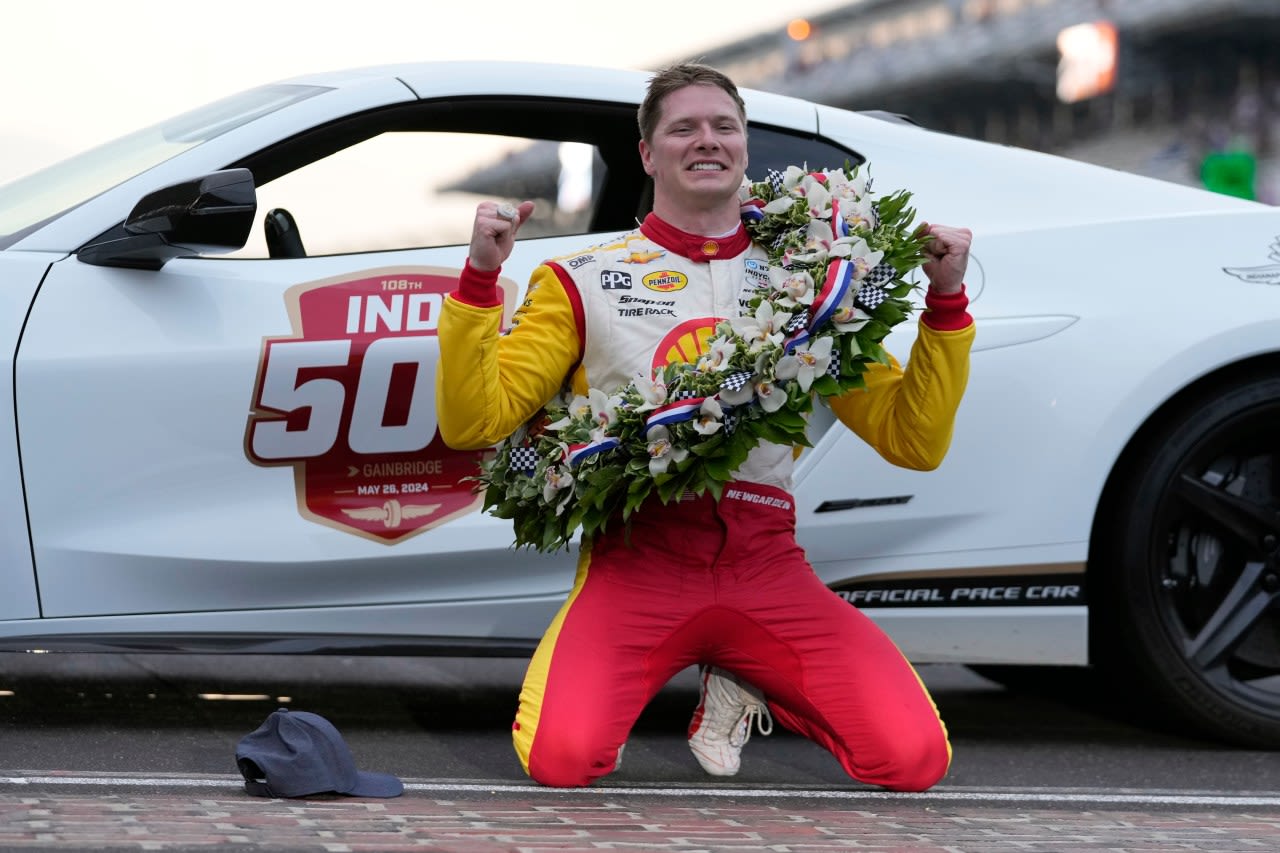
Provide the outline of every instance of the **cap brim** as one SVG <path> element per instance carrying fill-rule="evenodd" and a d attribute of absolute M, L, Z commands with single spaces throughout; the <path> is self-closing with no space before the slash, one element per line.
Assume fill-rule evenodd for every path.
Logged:
<path fill-rule="evenodd" d="M 402 781 L 395 776 L 390 774 L 366 771 L 358 771 L 356 784 L 349 791 L 341 792 L 350 796 L 387 798 L 402 795 L 404 788 Z"/>

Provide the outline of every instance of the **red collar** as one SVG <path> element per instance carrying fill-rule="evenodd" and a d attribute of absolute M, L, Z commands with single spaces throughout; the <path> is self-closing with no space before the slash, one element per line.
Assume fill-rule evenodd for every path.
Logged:
<path fill-rule="evenodd" d="M 714 238 L 689 233 L 672 226 L 653 213 L 649 213 L 640 228 L 645 237 L 667 249 L 696 262 L 707 262 L 711 260 L 732 258 L 746 251 L 752 242 L 744 226 L 740 225 L 734 233 L 726 237 Z"/>

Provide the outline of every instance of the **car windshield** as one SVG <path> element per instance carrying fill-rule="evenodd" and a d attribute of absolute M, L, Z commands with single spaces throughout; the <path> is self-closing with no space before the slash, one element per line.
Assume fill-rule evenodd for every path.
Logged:
<path fill-rule="evenodd" d="M 15 243 L 39 225 L 182 152 L 260 117 L 325 91 L 323 87 L 275 84 L 240 93 L 104 144 L 0 187 L 0 249 Z"/>

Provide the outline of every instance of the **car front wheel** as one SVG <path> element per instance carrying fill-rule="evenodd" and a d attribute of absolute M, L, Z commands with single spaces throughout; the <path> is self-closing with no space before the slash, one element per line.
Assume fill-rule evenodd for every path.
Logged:
<path fill-rule="evenodd" d="M 1124 472 L 1125 481 L 1105 510 L 1095 541 L 1091 620 L 1095 626 L 1091 655 L 1096 663 L 1136 690 L 1136 702 L 1155 718 L 1191 726 L 1194 732 L 1257 748 L 1280 748 L 1280 378 L 1256 378 L 1228 383 L 1183 409 L 1143 444 L 1146 448 Z"/>

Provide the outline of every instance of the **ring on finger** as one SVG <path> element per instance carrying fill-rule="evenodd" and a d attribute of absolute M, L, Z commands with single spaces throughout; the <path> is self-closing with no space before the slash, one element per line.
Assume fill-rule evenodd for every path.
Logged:
<path fill-rule="evenodd" d="M 508 203 L 505 203 L 498 206 L 496 210 L 496 215 L 501 218 L 509 221 L 514 222 L 518 219 L 519 214 L 516 207 Z"/>

